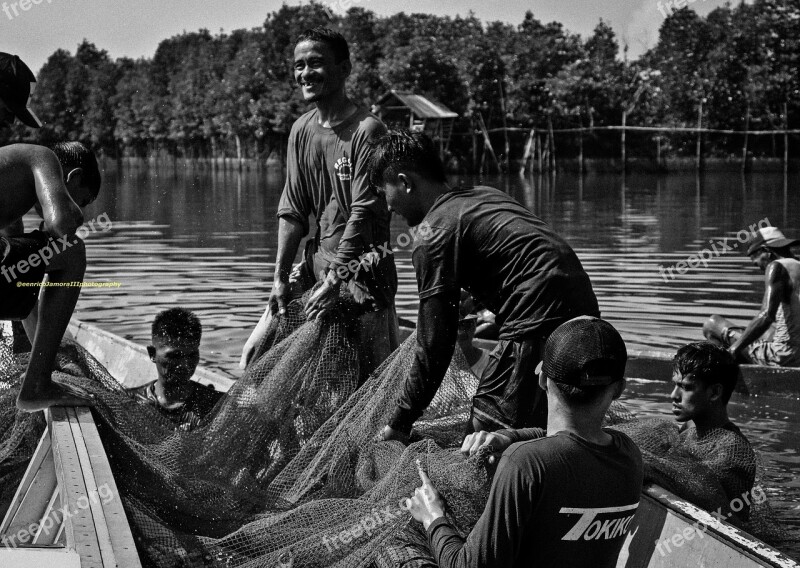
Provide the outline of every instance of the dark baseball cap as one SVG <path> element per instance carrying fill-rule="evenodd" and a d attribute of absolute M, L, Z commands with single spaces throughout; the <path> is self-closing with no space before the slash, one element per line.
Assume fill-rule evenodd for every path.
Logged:
<path fill-rule="evenodd" d="M 29 107 L 31 95 L 34 89 L 36 79 L 33 73 L 18 56 L 0 52 L 0 99 L 14 114 L 20 121 L 30 127 L 37 128 L 41 127 L 41 122 Z"/>
<path fill-rule="evenodd" d="M 762 247 L 775 248 L 782 248 L 788 246 L 793 246 L 800 243 L 800 240 L 786 238 L 784 234 L 775 227 L 764 227 L 758 230 L 750 244 L 747 251 L 748 256 L 752 254 Z"/>
<path fill-rule="evenodd" d="M 545 345 L 542 369 L 548 379 L 564 384 L 578 387 L 608 385 L 623 379 L 627 358 L 627 351 L 623 340 L 615 328 L 603 319 L 587 316 L 581 316 L 566 322 L 557 328 L 550 336 Z"/>

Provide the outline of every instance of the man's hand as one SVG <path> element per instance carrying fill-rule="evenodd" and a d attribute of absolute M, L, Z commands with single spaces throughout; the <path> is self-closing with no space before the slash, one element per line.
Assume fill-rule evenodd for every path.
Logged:
<path fill-rule="evenodd" d="M 305 311 L 308 321 L 313 321 L 320 318 L 332 309 L 335 305 L 338 298 L 338 289 L 340 284 L 338 280 L 334 282 L 331 279 L 327 278 L 311 297 L 305 307 Z"/>
<path fill-rule="evenodd" d="M 378 435 L 379 441 L 383 441 L 396 440 L 402 443 L 407 445 L 410 439 L 410 435 L 395 429 L 387 425 L 382 430 Z"/>
<path fill-rule="evenodd" d="M 461 452 L 467 456 L 473 456 L 482 448 L 486 447 L 490 448 L 491 454 L 488 459 L 488 463 L 494 464 L 498 461 L 504 450 L 508 448 L 512 443 L 511 439 L 506 436 L 493 432 L 482 431 L 470 434 L 462 442 Z"/>
<path fill-rule="evenodd" d="M 268 302 L 270 312 L 273 317 L 278 314 L 283 315 L 285 314 L 287 304 L 291 300 L 290 287 L 288 283 L 281 280 L 276 279 L 273 284 L 273 287 Z"/>
<path fill-rule="evenodd" d="M 83 215 L 79 206 L 67 195 L 61 195 L 57 194 L 52 196 L 48 202 L 42 203 L 42 213 L 45 231 L 54 237 L 60 237 L 64 235 L 73 235 L 83 223 Z"/>
<path fill-rule="evenodd" d="M 411 514 L 413 518 L 422 523 L 424 528 L 427 530 L 431 523 L 437 519 L 444 516 L 444 504 L 438 492 L 422 468 L 418 460 L 418 471 L 422 482 L 422 486 L 417 488 L 413 496 L 406 500 L 405 504 L 407 509 Z"/>

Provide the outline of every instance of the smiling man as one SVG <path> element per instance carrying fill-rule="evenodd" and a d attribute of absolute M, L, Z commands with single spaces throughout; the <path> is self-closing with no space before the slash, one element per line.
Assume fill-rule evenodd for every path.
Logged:
<path fill-rule="evenodd" d="M 696 342 L 680 348 L 673 359 L 673 389 L 671 393 L 672 411 L 677 421 L 682 424 L 681 437 L 686 448 L 694 448 L 697 457 L 712 470 L 724 490 L 729 502 L 752 489 L 755 477 L 756 459 L 748 440 L 728 416 L 728 403 L 738 380 L 739 369 L 731 354 L 723 348 L 709 342 Z M 739 514 L 746 519 L 748 512 L 747 508 Z"/>
<path fill-rule="evenodd" d="M 393 130 L 378 141 L 369 166 L 373 183 L 386 197 L 391 210 L 404 217 L 410 226 L 417 226 L 413 255 L 420 301 L 418 316 L 416 357 L 394 412 L 381 437 L 406 441 L 413 425 L 432 400 L 442 382 L 457 341 L 461 287 L 496 314 L 500 338 L 479 381 L 472 408 L 471 431 L 546 425 L 546 396 L 538 386 L 534 372 L 546 339 L 557 326 L 576 316 L 599 316 L 599 307 L 588 276 L 568 243 L 517 201 L 497 189 L 486 187 L 451 188 L 446 181 L 443 164 L 431 139 L 425 135 Z"/>
<path fill-rule="evenodd" d="M 748 248 L 747 253 L 753 264 L 765 273 L 765 291 L 760 312 L 745 328 L 737 326 L 722 316 L 712 315 L 703 327 L 706 339 L 723 344 L 739 362 L 775 366 L 800 367 L 800 262 L 792 255 L 791 247 L 800 244 L 799 240 L 786 238 L 778 228 L 770 226 L 759 229 Z"/>
<path fill-rule="evenodd" d="M 362 376 L 366 376 L 398 346 L 397 320 L 394 306 L 397 278 L 393 255 L 389 253 L 390 217 L 385 198 L 370 187 L 367 166 L 370 141 L 385 133 L 385 128 L 376 116 L 352 102 L 346 95 L 345 83 L 352 70 L 348 45 L 342 34 L 319 27 L 302 32 L 295 47 L 293 68 L 295 80 L 305 101 L 316 106 L 293 123 L 289 139 L 286 182 L 277 213 L 279 219 L 278 246 L 273 287 L 265 312 L 244 347 L 240 364 L 244 369 L 264 335 L 272 315 L 283 312 L 292 297 L 321 283 L 306 305 L 306 314 L 310 320 L 319 318 L 331 309 L 339 296 L 339 288 L 344 282 L 364 313 L 361 317 Z M 316 221 L 316 232 L 305 248 L 299 277 L 295 283 L 290 283 L 293 262 L 303 237 L 309 233 L 309 218 L 312 214 Z"/>

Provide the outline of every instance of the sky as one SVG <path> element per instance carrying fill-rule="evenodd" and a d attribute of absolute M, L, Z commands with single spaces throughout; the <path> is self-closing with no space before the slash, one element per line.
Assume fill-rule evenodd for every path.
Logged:
<path fill-rule="evenodd" d="M 183 32 L 207 28 L 213 33 L 262 26 L 267 14 L 279 8 L 283 0 L 0 0 L 0 51 L 18 54 L 36 73 L 55 49 L 62 48 L 73 53 L 84 37 L 109 53 L 111 57 L 151 57 L 160 41 Z M 524 2 L 513 0 L 325 0 L 332 10 L 342 13 L 351 5 L 364 7 L 380 15 L 420 12 L 454 16 L 472 11 L 483 21 L 502 20 L 516 25 L 522 21 L 527 9 L 544 22 L 559 21 L 570 31 L 587 37 L 601 19 L 611 24 L 620 42 L 629 44 L 629 57 L 635 58 L 656 42 L 660 25 L 671 4 L 682 1 L 702 15 L 723 4 L 725 0 L 540 0 Z M 299 0 L 288 0 L 287 4 L 297 5 Z"/>

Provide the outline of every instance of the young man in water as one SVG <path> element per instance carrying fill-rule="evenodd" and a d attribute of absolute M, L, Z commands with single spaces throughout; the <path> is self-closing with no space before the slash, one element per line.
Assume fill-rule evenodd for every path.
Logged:
<path fill-rule="evenodd" d="M 627 356 L 623 340 L 611 325 L 597 318 L 579 317 L 562 324 L 548 338 L 538 382 L 548 398 L 547 436 L 539 428 L 474 433 L 465 439 L 461 452 L 473 454 L 484 446 L 502 453 L 485 510 L 465 541 L 444 517 L 444 503 L 427 475 L 420 470 L 423 484 L 406 503 L 412 515 L 426 530 L 431 550 L 440 568 L 549 567 L 593 568 L 614 567 L 639 504 L 643 478 L 642 457 L 634 442 L 623 433 L 600 427 L 612 401 L 620 396 L 625 387 L 624 374 Z"/>
<path fill-rule="evenodd" d="M 202 333 L 201 323 L 195 314 L 183 308 L 174 308 L 159 312 L 152 325 L 151 344 L 147 349 L 151 360 L 155 363 L 159 379 L 145 385 L 128 391 L 142 404 L 154 407 L 178 429 L 187 430 L 194 429 L 206 416 L 223 395 L 210 386 L 206 386 L 191 380 L 199 361 L 199 349 Z"/>
<path fill-rule="evenodd" d="M 756 458 L 749 441 L 729 418 L 727 410 L 728 403 L 737 383 L 739 372 L 738 365 L 728 351 L 710 342 L 696 342 L 680 348 L 673 359 L 673 389 L 671 393 L 672 411 L 677 421 L 682 424 L 681 436 L 685 447 L 690 448 L 699 460 L 713 471 L 730 502 L 751 491 L 754 483 L 756 470 Z M 739 513 L 742 518 L 747 518 L 749 506 Z"/>
<path fill-rule="evenodd" d="M 83 280 L 86 263 L 84 243 L 74 234 L 83 221 L 81 209 L 95 200 L 99 191 L 101 180 L 95 156 L 79 143 L 68 143 L 53 150 L 36 145 L 16 144 L 0 148 L 0 270 L 0 319 L 22 320 L 32 344 L 32 352 L 21 386 L 17 401 L 18 408 L 30 412 L 53 406 L 79 406 L 91 403 L 86 395 L 52 381 L 51 374 L 58 348 L 80 294 L 81 287 L 62 287 L 57 284 Z M 43 218 L 43 229 L 25 233 L 21 218 L 34 206 Z M 39 290 L 45 275 L 48 283 L 56 285 Z"/>
<path fill-rule="evenodd" d="M 17 56 L 6 53 L 0 53 L 0 127 L 13 124 L 14 120 L 18 119 L 23 123 L 32 128 L 39 128 L 42 124 L 30 108 L 30 97 L 33 91 L 36 80 L 34 74 Z"/>
<path fill-rule="evenodd" d="M 397 277 L 389 240 L 390 215 L 384 198 L 369 185 L 367 162 L 370 141 L 385 133 L 385 128 L 377 117 L 347 98 L 345 83 L 352 70 L 348 43 L 338 32 L 319 27 L 304 31 L 298 39 L 294 54 L 294 77 L 306 103 L 315 103 L 315 108 L 298 119 L 292 127 L 289 139 L 286 184 L 278 207 L 279 226 L 274 281 L 266 310 L 244 347 L 240 364 L 244 369 L 265 334 L 272 314 L 283 313 L 291 298 L 290 273 L 301 240 L 309 231 L 309 216 L 316 218 L 316 236 L 306 247 L 303 256 L 302 291 L 322 283 L 305 306 L 309 320 L 318 319 L 334 306 L 343 282 L 366 313 L 361 318 L 361 349 L 364 360 L 363 377 L 379 365 L 398 345 L 397 320 L 394 305 Z"/>
<path fill-rule="evenodd" d="M 713 314 L 704 326 L 704 334 L 707 339 L 720 343 L 740 362 L 762 365 L 800 367 L 800 262 L 792 255 L 791 247 L 800 243 L 797 239 L 787 239 L 779 229 L 769 226 L 760 229 L 746 251 L 751 260 L 765 275 L 765 290 L 760 313 L 743 329 L 721 316 Z"/>
<path fill-rule="evenodd" d="M 464 287 L 476 300 L 496 314 L 501 337 L 480 380 L 473 402 L 470 431 L 545 425 L 546 417 L 546 398 L 533 377 L 545 340 L 558 325 L 578 315 L 599 316 L 598 304 L 588 276 L 571 247 L 540 219 L 508 195 L 489 187 L 451 188 L 446 181 L 443 165 L 433 142 L 426 135 L 394 130 L 378 140 L 369 165 L 373 183 L 386 198 L 391 210 L 403 216 L 411 227 L 420 226 L 415 237 L 413 257 L 420 297 L 415 360 L 394 414 L 380 435 L 383 439 L 407 440 L 413 424 L 432 400 L 444 377 L 456 345 L 460 291 Z"/>

